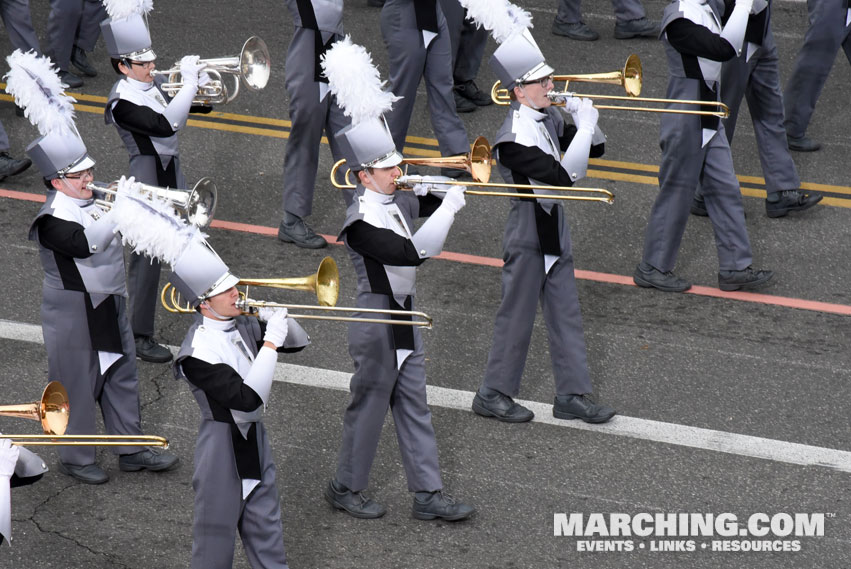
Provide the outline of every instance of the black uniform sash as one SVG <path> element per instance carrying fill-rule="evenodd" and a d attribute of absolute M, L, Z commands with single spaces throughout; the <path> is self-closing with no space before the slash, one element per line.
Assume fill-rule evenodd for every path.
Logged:
<path fill-rule="evenodd" d="M 414 350 L 414 337 L 413 326 L 399 326 L 391 325 L 393 336 L 395 349 L 401 349 Z M 393 296 L 389 296 L 392 309 L 410 311 L 412 310 L 412 298 L 410 295 L 406 296 L 405 300 L 403 305 L 398 304 Z M 391 315 L 391 320 L 404 321 L 412 321 L 412 315 Z"/>
<path fill-rule="evenodd" d="M 231 423 L 231 432 L 233 447 L 237 468 L 240 479 L 248 479 L 261 480 L 261 470 L 259 452 L 259 447 L 256 423 L 252 423 L 247 434 L 247 438 L 243 438 L 238 426 L 236 423 Z"/>
<path fill-rule="evenodd" d="M 86 314 L 92 348 L 97 351 L 102 351 L 121 354 L 123 352 L 120 332 L 118 324 L 118 312 L 113 295 L 106 299 L 96 308 L 93 305 L 89 294 L 84 292 Z"/>
<path fill-rule="evenodd" d="M 328 83 L 328 79 L 323 74 L 321 66 L 321 58 L 337 39 L 335 33 L 329 38 L 328 42 L 323 42 L 321 34 L 311 0 L 297 0 L 297 4 L 302 23 L 303 28 L 314 30 L 314 40 L 315 44 L 314 55 L 314 81 L 319 82 Z"/>
<path fill-rule="evenodd" d="M 439 30 L 438 26 L 436 0 L 413 0 L 417 24 L 417 28 L 422 31 L 429 31 L 437 34 Z"/>

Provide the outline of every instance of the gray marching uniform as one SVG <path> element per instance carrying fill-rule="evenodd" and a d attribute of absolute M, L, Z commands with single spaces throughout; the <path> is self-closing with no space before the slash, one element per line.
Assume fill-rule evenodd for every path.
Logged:
<path fill-rule="evenodd" d="M 95 221 L 92 216 L 104 214 L 92 201 L 77 200 L 51 189 L 30 228 L 29 239 L 38 242 L 40 258 L 45 274 L 41 312 L 44 341 L 48 357 L 48 374 L 51 380 L 60 381 L 68 391 L 71 412 L 66 434 L 96 434 L 95 407 L 99 403 L 107 433 L 111 435 L 141 435 L 139 394 L 134 341 L 127 318 L 123 249 L 119 239 L 114 239 L 101 251 L 77 257 L 72 247 L 75 238 L 84 240 L 83 229 Z M 58 451 L 62 463 L 84 466 L 95 463 L 96 447 L 62 447 Z M 138 447 L 113 447 L 114 452 L 121 454 L 137 453 Z M 57 221 L 65 226 L 65 238 L 57 239 L 55 231 Z"/>
<path fill-rule="evenodd" d="M 440 0 L 441 6 L 445 16 L 449 32 L 452 55 L 453 80 L 456 85 L 462 84 L 475 79 L 479 70 L 489 35 L 485 28 L 477 26 L 472 20 L 466 19 L 466 11 L 457 0 Z"/>
<path fill-rule="evenodd" d="M 50 0 L 51 9 L 48 20 L 47 33 L 51 56 L 54 62 L 61 70 L 66 71 L 70 70 L 70 60 L 74 44 L 88 51 L 93 50 L 100 32 L 99 24 L 106 16 L 105 8 L 100 0 Z"/>
<path fill-rule="evenodd" d="M 328 84 L 319 65 L 321 55 L 343 36 L 342 14 L 343 10 L 343 0 L 313 0 L 306 2 L 295 0 L 287 0 L 287 5 L 292 15 L 295 28 L 293 38 L 288 48 L 285 69 L 285 84 L 289 99 L 289 113 L 292 126 L 286 149 L 282 198 L 283 210 L 303 218 L 311 215 L 322 134 L 326 134 L 335 162 L 342 156 L 334 135 L 349 123 L 332 94 L 327 91 Z"/>
<path fill-rule="evenodd" d="M 31 50 L 40 53 L 39 42 L 32 23 L 29 5 L 29 0 L 0 0 L 0 14 L 9 37 L 9 41 L 15 49 L 20 49 L 25 52 Z"/>
<path fill-rule="evenodd" d="M 188 332 L 174 364 L 175 376 L 186 380 L 200 408 L 201 420 L 195 450 L 193 484 L 195 500 L 191 567 L 195 569 L 231 568 L 233 563 L 236 530 L 239 531 L 250 565 L 255 568 L 284 569 L 288 567 L 283 538 L 280 505 L 276 484 L 276 470 L 266 430 L 262 422 L 263 402 L 254 390 L 242 382 L 262 344 L 262 329 L 255 318 L 241 317 L 226 321 L 210 320 L 198 314 Z M 290 351 L 300 349 L 309 343 L 306 333 L 294 320 L 289 319 L 287 338 L 283 350 Z"/>
<path fill-rule="evenodd" d="M 135 177 L 137 182 L 161 187 L 186 188 L 185 180 L 180 164 L 177 131 L 172 131 L 167 119 L 160 114 L 171 99 L 158 87 L 165 81 L 165 77 L 157 77 L 152 86 L 127 78 L 121 79 L 114 84 L 105 107 L 105 122 L 115 126 L 129 154 L 130 166 L 129 175 Z M 153 336 L 161 265 L 159 260 L 133 253 L 129 256 L 128 285 L 131 307 L 131 324 L 134 336 Z M 157 127 L 161 136 L 152 136 L 151 131 Z M 164 124 L 157 124 L 152 120 L 160 116 Z"/>
<path fill-rule="evenodd" d="M 339 453 L 336 480 L 350 490 L 357 492 L 366 488 L 388 406 L 392 412 L 409 491 L 434 491 L 442 489 L 436 440 L 426 396 L 425 358 L 422 337 L 418 327 L 393 326 L 370 323 L 350 323 L 348 331 L 349 351 L 354 363 L 355 371 L 350 384 L 350 399 L 345 413 L 341 448 Z M 355 199 L 348 209 L 345 223 L 340 235 L 346 245 L 357 275 L 358 287 L 357 306 L 365 308 L 412 310 L 415 291 L 416 266 L 386 265 L 374 257 L 357 252 L 350 244 L 352 224 L 362 221 L 375 228 L 394 232 L 397 237 L 409 239 L 414 219 L 420 216 L 420 203 L 412 193 L 396 193 L 395 197 L 382 204 L 370 200 L 378 195 L 358 185 Z M 404 220 L 404 227 L 391 221 L 400 217 Z"/>
<path fill-rule="evenodd" d="M 850 7 L 848 0 L 808 0 L 807 4 L 810 24 L 797 58 L 795 67 L 786 85 L 784 94 L 785 110 L 785 127 L 788 135 L 797 138 L 804 136 L 821 92 L 833 65 L 840 46 L 844 49 L 847 58 L 851 63 L 851 26 L 848 19 Z"/>
<path fill-rule="evenodd" d="M 624 22 L 646 17 L 646 13 L 640 0 L 612 0 L 615 17 L 618 22 Z M 556 20 L 563 23 L 577 23 L 582 21 L 581 6 L 581 0 L 559 0 L 558 5 Z"/>
<path fill-rule="evenodd" d="M 742 55 L 723 64 L 721 74 L 721 100 L 730 108 L 730 116 L 723 121 L 728 142 L 732 144 L 738 113 L 743 97 L 747 100 L 748 108 L 751 116 L 767 193 L 771 194 L 800 187 L 800 179 L 787 145 L 784 123 L 783 104 L 779 75 L 778 54 L 770 24 L 770 2 L 767 8 L 750 17 Z"/>
<path fill-rule="evenodd" d="M 650 213 L 645 238 L 643 261 L 662 272 L 672 271 L 675 265 L 695 189 L 700 183 L 714 233 L 720 270 L 743 270 L 752 264 L 752 254 L 745 222 L 742 200 L 724 127 L 715 117 L 665 113 L 661 119 L 660 145 L 662 150 L 659 178 L 660 191 Z M 667 41 L 666 26 L 682 17 L 702 26 L 701 12 L 691 0 L 682 0 L 666 6 L 661 24 L 662 40 L 667 56 L 670 74 L 666 98 L 685 100 L 718 100 L 720 63 L 696 56 L 681 54 Z M 720 32 L 719 5 L 709 2 L 716 22 L 716 34 Z"/>
<path fill-rule="evenodd" d="M 463 154 L 469 150 L 466 130 L 456 111 L 453 93 L 452 58 L 449 32 L 445 18 L 437 0 L 386 0 L 381 13 L 381 30 L 389 58 L 391 91 L 402 98 L 394 103 L 393 108 L 386 116 L 394 142 L 399 152 L 403 151 L 420 81 L 425 80 L 430 118 L 441 154 L 445 156 Z M 437 34 L 426 47 L 423 34 L 423 29 Z"/>
<path fill-rule="evenodd" d="M 569 228 L 561 204 L 512 198 L 503 240 L 502 299 L 496 316 L 493 342 L 488 358 L 483 385 L 511 397 L 518 394 L 531 339 L 536 312 L 536 305 L 540 301 L 547 330 L 557 395 L 585 394 L 592 392 L 575 277 Z M 512 101 L 508 116 L 496 135 L 494 146 L 501 176 L 508 183 L 539 183 L 524 172 L 509 169 L 500 160 L 501 143 L 513 142 L 528 147 L 530 152 L 552 156 L 557 160 L 558 152 L 548 141 L 557 141 L 564 135 L 565 123 L 560 113 L 552 107 L 539 111 Z M 546 129 L 549 139 L 538 130 L 540 124 Z M 549 224 L 550 232 L 542 229 Z M 547 261 L 553 263 L 547 271 Z"/>

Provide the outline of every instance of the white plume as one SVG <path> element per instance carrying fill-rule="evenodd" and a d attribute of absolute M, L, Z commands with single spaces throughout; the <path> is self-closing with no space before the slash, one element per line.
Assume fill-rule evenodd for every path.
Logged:
<path fill-rule="evenodd" d="M 3 77 L 7 83 L 5 91 L 14 97 L 16 105 L 24 109 L 25 115 L 32 124 L 37 127 L 41 135 L 56 131 L 76 133 L 73 104 L 76 100 L 64 93 L 65 86 L 60 80 L 57 69 L 53 67 L 53 62 L 47 56 L 40 56 L 33 51 L 23 52 L 19 48 L 6 58 L 11 70 Z"/>
<path fill-rule="evenodd" d="M 117 195 L 111 211 L 111 217 L 122 237 L 122 242 L 132 247 L 134 252 L 154 257 L 172 266 L 191 242 L 200 241 L 206 238 L 199 228 L 190 224 L 176 214 L 169 202 L 163 199 L 153 198 L 148 194 L 141 191 L 141 184 L 135 182 L 134 178 L 126 178 L 122 176 L 117 185 Z"/>
<path fill-rule="evenodd" d="M 117 20 L 125 19 L 136 14 L 146 14 L 153 9 L 153 0 L 102 0 L 107 12 L 112 19 Z"/>
<path fill-rule="evenodd" d="M 532 18 L 529 12 L 506 0 L 459 0 L 460 4 L 466 9 L 468 18 L 477 24 L 477 27 L 483 27 L 489 31 L 496 42 L 501 44 L 515 35 L 520 34 L 525 30 L 532 27 Z"/>
<path fill-rule="evenodd" d="M 328 79 L 330 90 L 335 96 L 345 115 L 351 117 L 353 124 L 376 118 L 391 109 L 393 103 L 401 98 L 383 89 L 385 82 L 381 81 L 379 73 L 372 61 L 370 54 L 362 46 L 352 43 L 350 36 L 346 36 L 343 40 L 338 41 L 322 56 L 321 63 L 324 74 Z"/>

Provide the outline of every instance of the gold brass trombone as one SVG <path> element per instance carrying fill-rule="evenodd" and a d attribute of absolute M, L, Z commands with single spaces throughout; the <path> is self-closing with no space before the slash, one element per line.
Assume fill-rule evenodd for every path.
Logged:
<path fill-rule="evenodd" d="M 634 54 L 627 58 L 623 70 L 605 73 L 568 75 L 553 75 L 553 82 L 564 81 L 564 89 L 548 92 L 547 97 L 553 101 L 553 106 L 564 106 L 566 97 L 579 97 L 600 100 L 625 101 L 679 105 L 692 105 L 700 107 L 711 107 L 713 110 L 682 109 L 596 104 L 592 105 L 599 110 L 618 110 L 715 116 L 726 119 L 730 112 L 728 107 L 719 101 L 686 100 L 659 98 L 638 97 L 642 88 L 642 69 L 640 59 Z M 628 96 L 600 95 L 581 94 L 568 91 L 568 87 L 571 82 L 588 82 L 621 85 Z M 508 90 L 501 87 L 501 82 L 497 81 L 492 87 L 491 96 L 496 105 L 510 105 Z"/>
<path fill-rule="evenodd" d="M 67 392 L 62 384 L 54 380 L 45 387 L 40 401 L 24 404 L 0 406 L 0 416 L 17 417 L 40 421 L 44 435 L 0 435 L 0 439 L 10 439 L 13 445 L 21 446 L 157 446 L 168 448 L 169 444 L 167 439 L 158 436 L 88 435 L 65 435 L 70 413 L 70 407 Z"/>
<path fill-rule="evenodd" d="M 151 198 L 164 199 L 168 201 L 178 215 L 189 223 L 205 230 L 213 220 L 217 203 L 217 189 L 215 183 L 209 177 L 204 177 L 196 183 L 192 189 L 173 189 L 144 184 L 140 184 L 141 193 Z M 97 204 L 104 209 L 110 209 L 117 198 L 118 194 L 117 187 L 119 182 L 115 181 L 105 185 L 100 183 L 91 182 L 87 185 L 87 189 L 98 194 L 103 194 L 103 198 L 95 200 Z"/>
<path fill-rule="evenodd" d="M 387 324 L 432 328 L 432 318 L 421 312 L 411 311 L 340 307 L 333 306 L 337 300 L 339 285 L 339 277 L 336 264 L 331 257 L 327 257 L 321 262 L 317 272 L 306 277 L 267 279 L 242 279 L 236 284 L 246 286 L 246 292 L 240 291 L 240 298 L 237 302 L 237 306 L 246 315 L 257 315 L 258 308 L 285 308 L 291 310 L 320 311 L 334 313 L 352 313 L 381 314 L 392 316 L 416 317 L 423 320 L 393 320 L 373 318 L 364 318 L 353 316 L 336 316 L 313 314 L 287 314 L 291 318 L 302 319 Z M 250 286 L 313 291 L 316 295 L 320 306 L 308 305 L 285 304 L 248 299 L 247 293 Z M 178 291 L 168 282 L 161 291 L 161 303 L 166 310 L 173 313 L 190 314 L 196 311 L 181 299 Z"/>
<path fill-rule="evenodd" d="M 431 167 L 439 167 L 464 170 L 470 174 L 475 182 L 489 182 L 491 172 L 492 160 L 491 148 L 485 136 L 478 136 L 471 146 L 470 152 L 460 155 L 447 157 L 425 158 L 403 158 L 402 164 L 411 165 L 419 165 Z M 349 182 L 347 173 L 345 182 Z"/>
<path fill-rule="evenodd" d="M 270 76 L 270 55 L 265 42 L 257 36 L 252 36 L 244 44 L 239 56 L 216 58 L 199 60 L 198 64 L 205 65 L 204 71 L 211 76 L 211 81 L 200 87 L 192 103 L 196 104 L 207 105 L 231 102 L 237 97 L 241 83 L 251 90 L 262 90 L 266 85 Z M 172 97 L 183 87 L 178 62 L 172 68 L 162 71 L 154 71 L 151 75 L 168 75 L 168 80 L 160 86 Z M 233 84 L 230 89 L 221 74 L 233 75 Z"/>

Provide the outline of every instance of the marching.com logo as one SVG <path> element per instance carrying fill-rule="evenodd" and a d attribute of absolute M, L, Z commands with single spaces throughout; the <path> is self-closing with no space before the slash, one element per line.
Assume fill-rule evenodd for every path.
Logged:
<path fill-rule="evenodd" d="M 801 537 L 824 537 L 825 518 L 833 518 L 835 514 L 817 513 L 754 513 L 741 520 L 734 513 L 640 513 L 636 514 L 616 513 L 593 513 L 586 515 L 582 513 L 554 513 L 554 536 L 584 538 L 576 541 L 576 551 L 608 552 L 644 550 L 654 552 L 728 551 L 753 552 L 801 551 Z"/>

